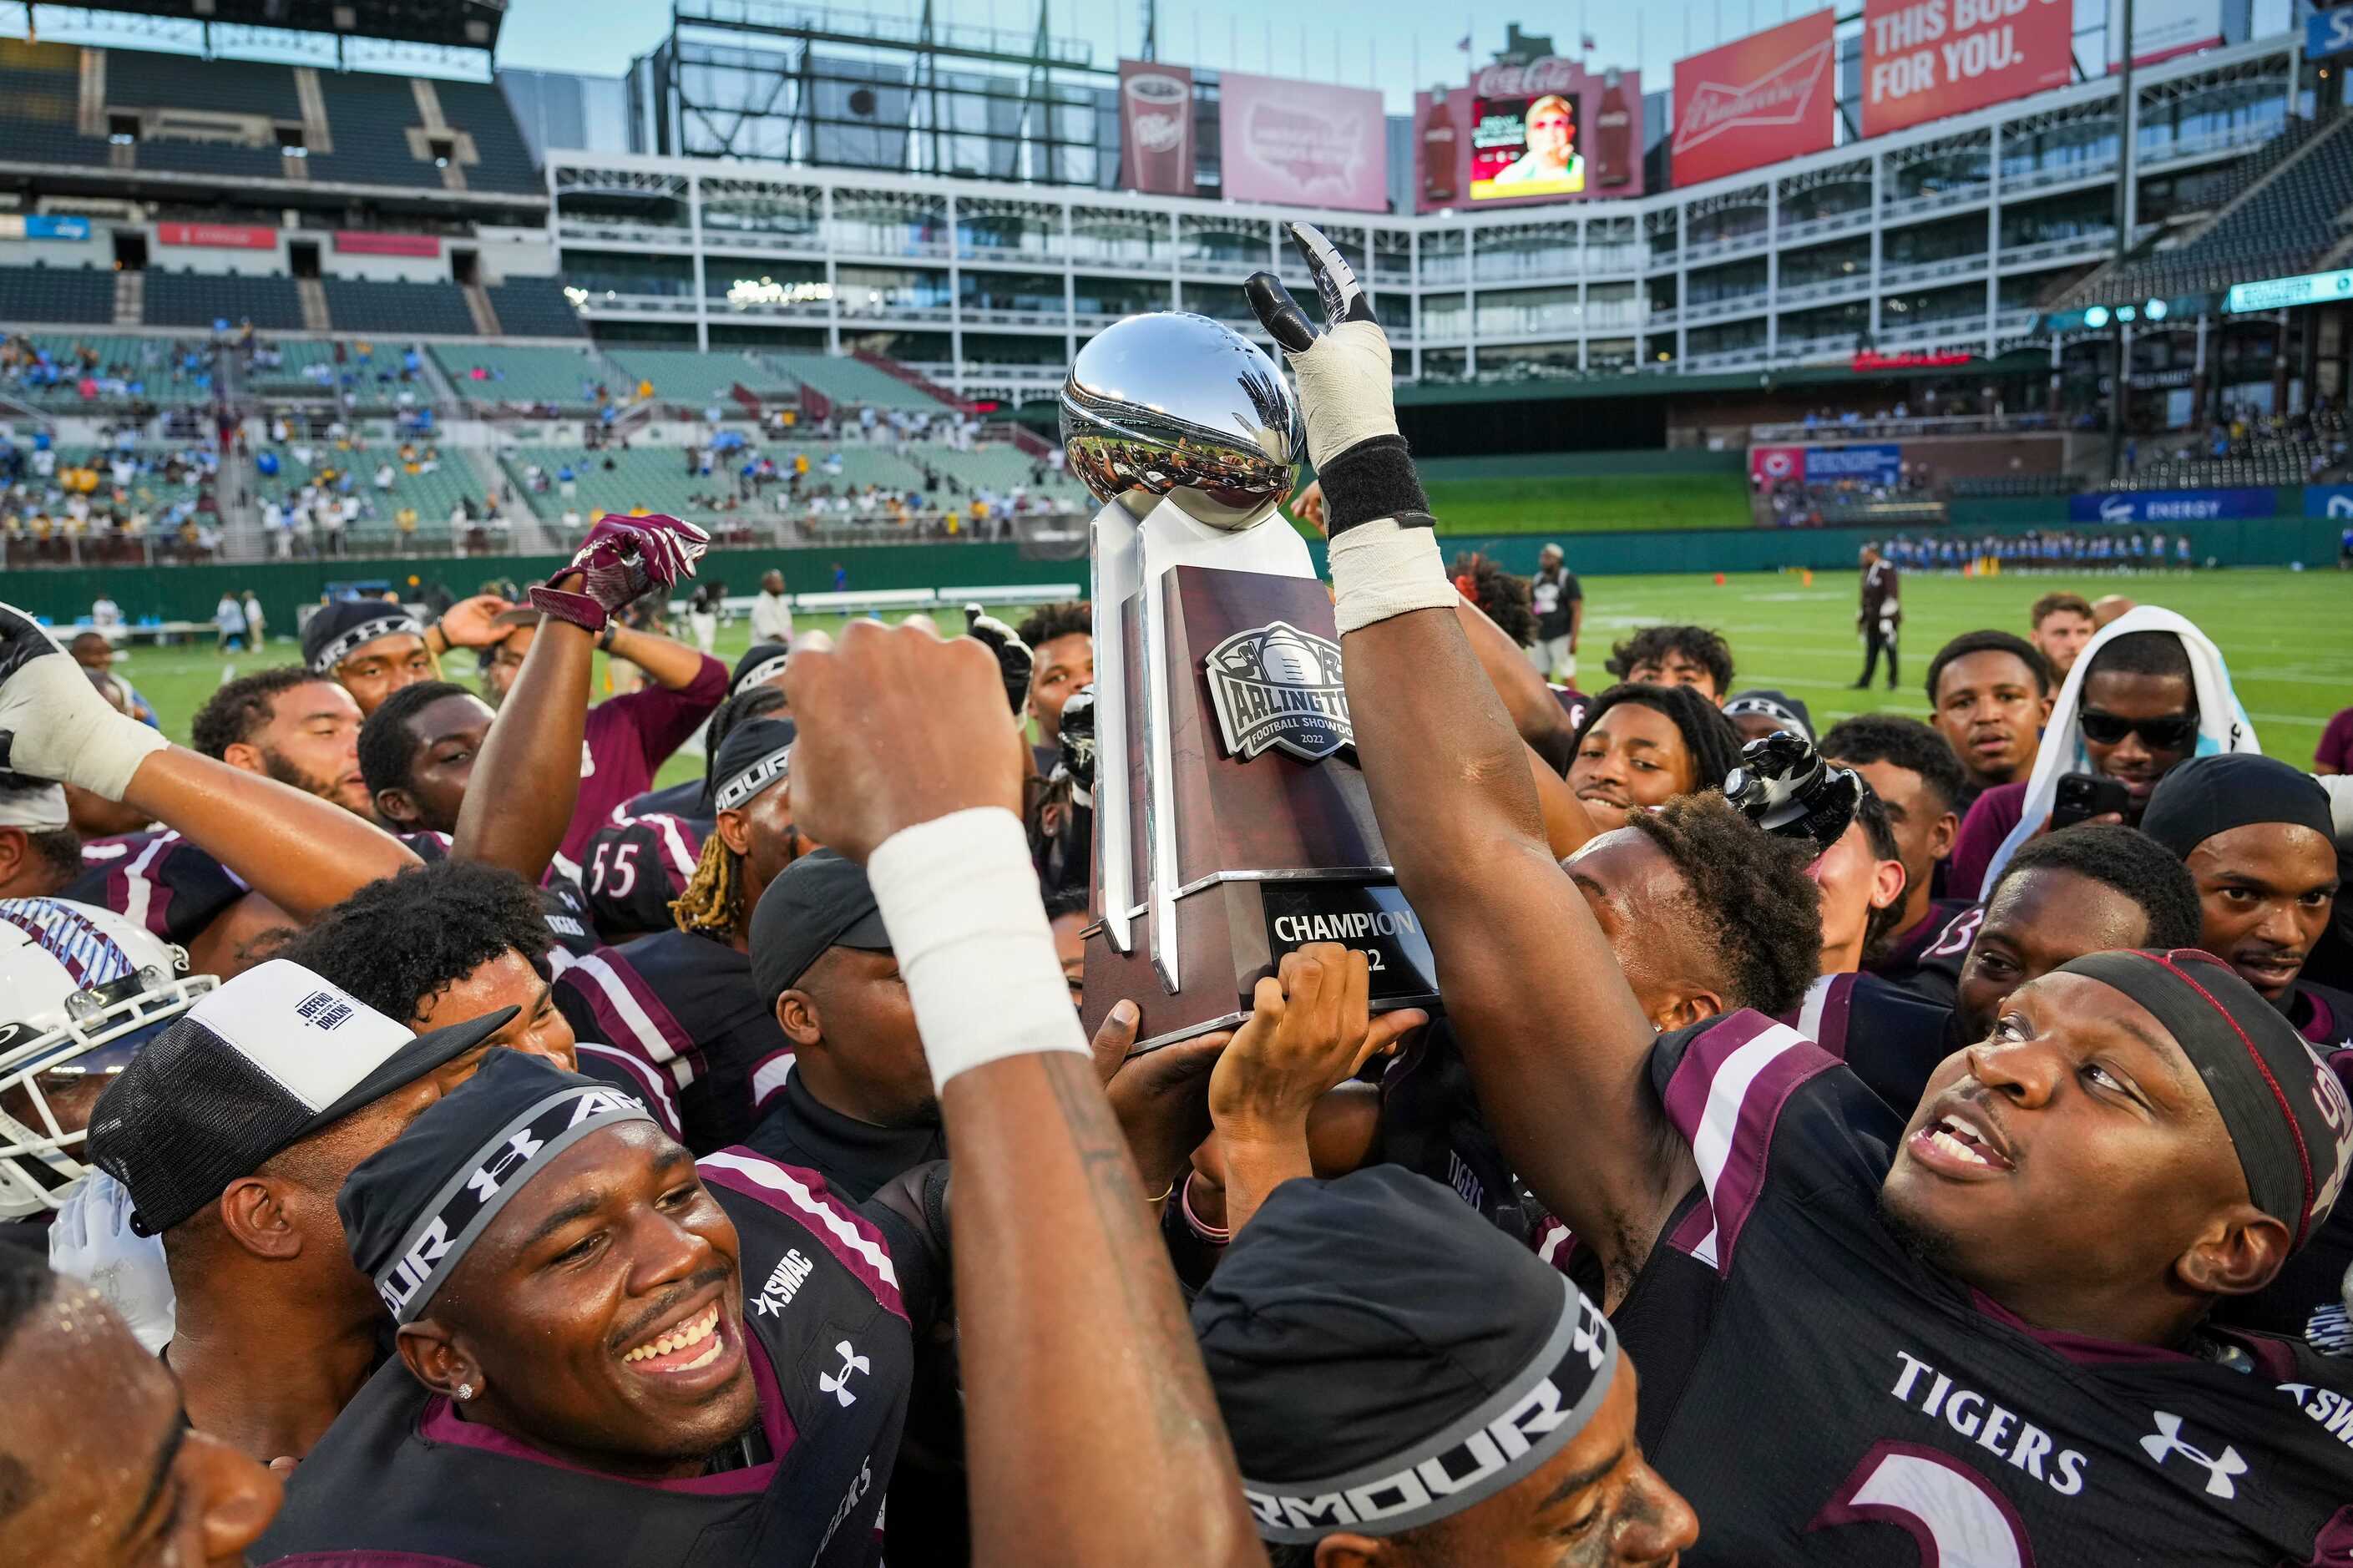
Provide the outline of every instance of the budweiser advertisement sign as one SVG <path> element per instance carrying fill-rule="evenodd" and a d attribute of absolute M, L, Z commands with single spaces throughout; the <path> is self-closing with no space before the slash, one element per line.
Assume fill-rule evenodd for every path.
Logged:
<path fill-rule="evenodd" d="M 1862 133 L 1868 138 L 2064 85 L 2071 79 L 2073 61 L 2073 0 L 1866 0 L 1863 17 Z"/>
<path fill-rule="evenodd" d="M 1834 138 L 1834 11 L 1825 9 L 1675 63 L 1673 97 L 1672 176 L 1678 187 L 1696 184 L 1831 147 Z"/>
<path fill-rule="evenodd" d="M 1121 88 L 1121 151 L 1120 183 L 1123 188 L 1155 195 L 1192 196 L 1195 190 L 1195 153 L 1191 73 L 1188 68 L 1165 66 L 1155 62 L 1123 59 L 1119 67 Z"/>

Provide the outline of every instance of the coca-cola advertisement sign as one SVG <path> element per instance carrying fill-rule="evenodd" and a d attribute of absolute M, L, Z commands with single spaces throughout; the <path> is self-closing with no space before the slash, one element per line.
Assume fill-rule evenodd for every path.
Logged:
<path fill-rule="evenodd" d="M 1195 190 L 1194 124 L 1190 68 L 1165 66 L 1154 61 L 1121 60 L 1121 185 L 1124 188 L 1155 195 L 1192 195 Z"/>
<path fill-rule="evenodd" d="M 1670 152 L 1675 185 L 1693 184 L 1831 147 L 1834 140 L 1834 11 L 1827 8 L 1675 64 L 1673 137 Z"/>
<path fill-rule="evenodd" d="M 1491 64 L 1473 72 L 1465 88 L 1435 89 L 1417 96 L 1415 115 L 1416 206 L 1422 213 L 1463 205 L 1493 207 L 1642 194 L 1643 114 L 1640 72 L 1609 68 L 1596 74 L 1568 57 L 1546 56 L 1528 62 Z"/>
<path fill-rule="evenodd" d="M 1374 212 L 1388 210 L 1386 121 L 1380 91 L 1223 72 L 1219 81 L 1222 194 L 1229 198 Z"/>

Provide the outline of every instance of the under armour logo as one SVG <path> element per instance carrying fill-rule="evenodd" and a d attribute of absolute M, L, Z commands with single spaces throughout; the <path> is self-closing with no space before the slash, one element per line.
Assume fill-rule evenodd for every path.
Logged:
<path fill-rule="evenodd" d="M 2140 1445 L 2159 1466 L 2177 1453 L 2205 1468 L 2209 1473 L 2205 1489 L 2209 1495 L 2228 1500 L 2235 1498 L 2234 1476 L 2245 1474 L 2250 1467 L 2232 1447 L 2225 1445 L 2219 1458 L 2212 1457 L 2181 1439 L 2182 1418 L 2171 1413 L 2158 1411 L 2154 1413 L 2158 1433 L 2139 1438 Z"/>
<path fill-rule="evenodd" d="M 845 1340 L 837 1343 L 836 1351 L 843 1359 L 843 1364 L 839 1374 L 820 1374 L 818 1382 L 821 1392 L 834 1394 L 842 1407 L 847 1407 L 855 1402 L 857 1396 L 847 1386 L 852 1373 L 864 1373 L 871 1371 L 868 1358 L 856 1353 L 851 1342 Z"/>

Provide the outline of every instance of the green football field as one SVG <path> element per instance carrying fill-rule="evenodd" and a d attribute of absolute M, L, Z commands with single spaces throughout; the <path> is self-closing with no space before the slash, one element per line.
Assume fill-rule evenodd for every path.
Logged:
<path fill-rule="evenodd" d="M 1737 575 L 1720 586 L 1704 575 L 1590 577 L 1585 580 L 1588 606 L 1578 685 L 1595 692 L 1609 682 L 1603 667 L 1610 643 L 1638 626 L 1669 620 L 1698 622 L 1721 631 L 1732 644 L 1738 684 L 1776 686 L 1807 701 L 1819 726 L 1858 712 L 1887 710 L 1925 717 L 1927 705 L 1920 686 L 1929 658 L 1945 639 L 1986 626 L 2025 632 L 2028 607 L 2041 593 L 2064 587 L 2092 597 L 2118 591 L 2188 616 L 2219 642 L 2265 752 L 2307 767 L 2327 717 L 2353 702 L 2353 575 L 2328 572 L 2237 571 L 2190 575 L 1946 577 L 1912 574 L 1904 581 L 1903 687 L 1862 693 L 1845 688 L 1860 671 L 1861 652 L 1853 628 L 1856 585 L 1852 574 L 1817 574 L 1809 586 L 1798 574 Z M 207 649 L 129 649 L 117 666 L 156 706 L 168 734 L 184 742 L 192 714 L 229 668 L 243 671 L 296 659 L 292 643 L 280 639 L 262 656 L 217 657 Z M 730 661 L 748 645 L 747 628 L 739 621 L 723 628 L 718 651 Z M 699 774 L 701 759 L 681 755 L 663 771 L 665 783 Z M 453 679 L 471 679 L 470 659 L 450 660 Z M 812 617 L 800 624 L 835 627 L 839 618 Z"/>
<path fill-rule="evenodd" d="M 1566 533 L 1618 530 L 1744 528 L 1751 523 L 1747 482 L 1742 474 L 1670 474 L 1579 475 L 1572 483 L 1554 476 L 1521 476 L 1428 480 L 1426 488 L 1433 513 L 1444 520 L 1449 531 L 1465 533 Z"/>

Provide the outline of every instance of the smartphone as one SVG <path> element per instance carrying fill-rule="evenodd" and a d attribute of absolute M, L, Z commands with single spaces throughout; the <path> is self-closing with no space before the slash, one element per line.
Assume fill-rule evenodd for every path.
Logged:
<path fill-rule="evenodd" d="M 2123 782 L 2097 774 L 2072 773 L 2062 775 L 2057 782 L 2054 806 L 2050 821 L 2050 829 L 2056 831 L 2103 815 L 2125 813 L 2129 804 L 2129 790 Z"/>

